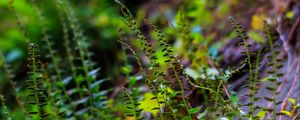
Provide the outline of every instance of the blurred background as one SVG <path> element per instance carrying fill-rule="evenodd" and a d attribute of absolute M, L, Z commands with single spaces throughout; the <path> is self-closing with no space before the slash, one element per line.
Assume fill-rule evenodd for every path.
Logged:
<path fill-rule="evenodd" d="M 195 71 L 200 70 L 200 67 L 207 64 L 224 69 L 236 66 L 244 58 L 238 53 L 242 49 L 237 46 L 236 35 L 232 28 L 228 17 L 232 16 L 238 19 L 243 27 L 247 30 L 251 40 L 259 43 L 265 40 L 262 33 L 263 23 L 263 19 L 280 27 L 279 29 L 282 38 L 287 38 L 289 30 L 292 26 L 299 13 L 299 6 L 300 2 L 296 0 L 123 0 L 122 2 L 130 9 L 133 15 L 138 21 L 142 21 L 142 18 L 148 18 L 161 29 L 166 36 L 169 43 L 174 46 L 184 65 Z M 74 0 L 69 2 L 73 8 L 90 46 L 89 50 L 93 52 L 92 60 L 101 68 L 100 76 L 111 80 L 103 85 L 102 89 L 120 88 L 128 85 L 129 80 L 125 77 L 128 72 L 130 76 L 135 76 L 138 71 L 137 64 L 133 61 L 126 61 L 126 54 L 124 57 L 124 50 L 117 41 L 119 39 L 135 44 L 135 37 L 121 19 L 120 7 L 112 0 Z M 0 51 L 5 56 L 0 58 L 0 67 L 4 67 L 4 58 L 11 66 L 11 72 L 15 74 L 13 79 L 16 83 L 16 89 L 24 89 L 27 69 L 26 64 L 27 53 L 25 40 L 18 22 L 14 16 L 17 15 L 28 34 L 28 38 L 33 41 L 40 43 L 42 36 L 40 23 L 37 15 L 30 0 L 14 0 L 15 13 L 12 11 L 8 3 L 13 0 L 0 0 Z M 38 2 L 47 24 L 48 33 L 51 37 L 50 40 L 54 42 L 54 46 L 61 57 L 66 54 L 62 43 L 63 39 L 63 33 L 57 7 L 51 0 L 42 0 Z M 13 89 L 10 82 L 5 76 L 8 75 L 0 68 L 0 89 L 3 94 L 8 102 L 8 106 L 13 106 L 14 96 L 10 94 Z M 141 28 L 145 34 L 151 34 L 147 25 L 140 24 Z M 108 97 L 114 99 L 118 91 L 112 89 Z M 42 61 L 47 65 L 48 58 L 42 58 Z M 177 31 L 181 27 L 185 27 L 187 31 Z M 206 60 L 204 56 L 208 56 L 213 61 Z M 120 37 L 124 31 L 127 37 Z M 41 54 L 47 52 L 41 48 Z M 238 77 L 229 82 L 234 83 Z M 140 49 L 135 49 L 139 55 Z M 38 45 L 43 47 L 43 44 Z"/>

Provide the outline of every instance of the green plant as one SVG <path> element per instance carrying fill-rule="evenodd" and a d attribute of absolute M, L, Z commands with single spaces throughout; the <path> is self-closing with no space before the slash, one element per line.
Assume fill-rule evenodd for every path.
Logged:
<path fill-rule="evenodd" d="M 14 95 L 12 99 L 18 103 L 17 107 L 11 107 L 10 103 L 5 100 L 5 94 L 0 94 L 1 109 L 0 114 L 0 119 L 32 119 L 36 120 L 45 119 L 91 119 L 110 120 L 131 119 L 188 120 L 216 120 L 249 119 L 253 120 L 264 119 L 277 119 L 283 116 L 296 119 L 300 116 L 298 112 L 299 106 L 296 99 L 287 95 L 288 103 L 284 101 L 279 94 L 282 87 L 281 77 L 285 74 L 279 71 L 284 67 L 284 60 L 280 55 L 278 50 L 280 46 L 274 26 L 264 23 L 264 32 L 266 40 L 256 43 L 250 40 L 246 31 L 235 18 L 230 17 L 234 30 L 240 41 L 239 45 L 242 49 L 241 53 L 244 57 L 241 63 L 234 68 L 222 68 L 219 62 L 220 58 L 214 45 L 210 45 L 216 34 L 206 35 L 198 30 L 194 31 L 190 29 L 201 28 L 198 24 L 211 24 L 215 21 L 205 21 L 212 18 L 211 12 L 204 10 L 207 1 L 184 2 L 188 7 L 182 7 L 174 19 L 176 24 L 173 28 L 161 28 L 149 18 L 135 17 L 125 5 L 118 0 L 114 0 L 120 7 L 122 16 L 119 28 L 119 37 L 118 42 L 121 46 L 121 65 L 117 65 L 119 74 L 112 79 L 100 75 L 100 69 L 92 57 L 94 54 L 90 51 L 91 42 L 85 34 L 71 2 L 64 0 L 45 1 L 55 7 L 52 11 L 56 11 L 57 20 L 62 37 L 57 37 L 51 31 L 51 18 L 45 14 L 42 5 L 43 1 L 37 1 L 33 0 L 31 5 L 34 10 L 34 14 L 40 30 L 37 41 L 31 34 L 28 27 L 18 14 L 14 6 L 14 2 L 10 1 L 9 6 L 16 19 L 19 28 L 27 45 L 27 57 L 28 75 L 22 77 L 26 78 L 26 86 L 19 82 L 16 86 L 14 81 L 21 78 L 13 76 L 18 75 L 6 60 L 7 55 L 0 51 L 0 73 L 4 72 L 5 76 L 1 77 L 10 83 Z M 246 74 L 241 89 L 246 89 L 242 94 L 246 101 L 235 95 L 229 84 L 229 79 L 235 75 L 242 72 Z M 291 109 L 279 108 L 289 103 Z M 114 79 L 120 79 L 112 88 L 111 83 L 115 82 Z M 178 41 L 182 43 L 179 47 L 175 45 Z M 200 18 L 195 13 L 204 14 Z M 62 40 L 54 42 L 58 38 Z M 22 109 L 18 111 L 13 108 Z M 14 116 L 23 116 L 19 118 Z"/>
<path fill-rule="evenodd" d="M 242 39 L 242 43 L 238 44 L 244 46 L 246 50 L 243 54 L 246 54 L 246 61 L 241 64 L 246 64 L 250 69 L 242 69 L 249 73 L 249 78 L 246 78 L 246 80 L 249 80 L 249 85 L 245 86 L 250 89 L 250 93 L 245 95 L 250 98 L 250 102 L 240 106 L 245 106 L 249 107 L 249 118 L 254 119 L 264 119 L 268 116 L 269 118 L 276 119 L 280 116 L 283 115 L 282 111 L 277 111 L 277 106 L 281 104 L 283 100 L 277 100 L 278 96 L 277 95 L 281 92 L 280 89 L 281 83 L 279 78 L 285 74 L 278 72 L 280 68 L 284 67 L 283 59 L 276 56 L 279 56 L 280 51 L 278 50 L 279 46 L 276 42 L 277 38 L 276 34 L 273 29 L 274 27 L 265 22 L 264 25 L 264 31 L 266 38 L 267 42 L 263 44 L 264 48 L 260 48 L 256 51 L 250 51 L 251 44 L 247 43 L 248 38 L 249 38 L 245 30 L 241 26 L 235 19 L 231 17 L 232 23 L 238 35 Z M 266 70 L 267 76 L 263 78 L 259 78 L 261 69 L 259 70 L 261 59 L 265 56 L 267 60 L 267 66 L 270 67 Z M 259 95 L 259 94 L 263 88 L 259 88 L 259 84 L 265 84 L 265 90 L 272 93 L 271 96 Z M 268 105 L 262 106 L 258 104 L 256 106 L 260 99 L 264 99 Z M 262 53 L 266 53 L 263 57 Z M 259 110 L 259 113 L 255 112 L 255 111 Z"/>
<path fill-rule="evenodd" d="M 57 52 L 53 46 L 54 45 L 48 32 L 47 24 L 47 20 L 40 9 L 37 1 L 32 1 L 34 7 L 41 24 L 43 38 L 41 42 L 45 43 L 44 47 L 48 51 L 46 55 L 40 55 L 37 53 L 41 48 L 37 47 L 34 42 L 30 40 L 27 31 L 16 12 L 12 2 L 10 3 L 10 7 L 16 18 L 20 28 L 23 33 L 27 43 L 29 44 L 28 51 L 29 56 L 28 58 L 30 71 L 29 73 L 30 79 L 27 81 L 28 85 L 28 97 L 21 98 L 27 101 L 24 106 L 29 109 L 25 110 L 29 117 L 33 119 L 48 119 L 75 118 L 88 118 L 99 117 L 100 114 L 106 114 L 110 111 L 104 110 L 106 107 L 106 99 L 105 94 L 108 93 L 104 90 L 100 90 L 100 85 L 107 80 L 105 79 L 98 79 L 97 75 L 100 69 L 99 68 L 93 69 L 94 65 L 90 58 L 91 54 L 87 49 L 87 48 L 82 31 L 77 22 L 74 14 L 66 1 L 52 1 L 59 8 L 57 8 L 60 12 L 60 16 L 64 31 L 65 41 L 65 47 L 66 47 L 68 63 L 72 66 L 69 74 L 60 64 L 64 58 L 58 55 Z M 81 64 L 75 64 L 74 61 L 78 58 L 71 51 L 73 48 L 69 47 L 71 42 L 68 36 L 68 25 L 65 23 L 70 23 L 71 29 L 73 30 L 74 36 L 75 48 L 78 48 Z M 38 59 L 41 57 L 50 58 L 50 65 L 47 65 Z M 72 83 L 76 83 L 76 88 L 71 88 L 67 86 Z M 61 14 L 66 14 L 69 21 L 71 22 L 66 22 L 64 16 Z"/>
<path fill-rule="evenodd" d="M 187 104 L 188 102 L 184 95 L 185 88 L 182 84 L 185 80 L 192 86 L 200 90 L 205 97 L 204 103 L 208 113 L 204 113 L 208 116 L 207 119 L 212 119 L 221 118 L 222 115 L 232 119 L 236 117 L 256 119 L 263 119 L 268 116 L 270 118 L 270 114 L 272 113 L 271 118 L 276 119 L 278 115 L 282 115 L 282 112 L 278 112 L 276 108 L 282 102 L 276 99 L 279 93 L 278 89 L 280 85 L 279 78 L 283 76 L 283 73 L 278 73 L 279 69 L 283 67 L 283 59 L 276 57 L 280 53 L 275 48 L 279 47 L 278 44 L 274 44 L 277 38 L 273 31 L 273 27 L 265 23 L 264 31 L 266 36 L 267 42 L 262 44 L 263 48 L 259 48 L 255 51 L 249 49 L 252 45 L 247 42 L 249 38 L 246 32 L 234 18 L 230 17 L 231 21 L 238 36 L 243 41 L 238 45 L 244 46 L 245 50 L 240 53 L 246 56 L 246 57 L 241 66 L 233 70 L 230 70 L 228 74 L 216 75 L 217 76 L 207 74 L 207 67 L 202 67 L 204 76 L 205 82 L 193 83 L 192 81 L 187 75 L 196 78 L 198 77 L 193 75 L 198 73 L 189 73 L 184 72 L 183 65 L 179 62 L 178 58 L 175 54 L 170 45 L 168 45 L 162 33 L 152 22 L 144 18 L 144 22 L 153 28 L 153 34 L 158 36 L 153 38 L 159 43 L 155 49 L 149 42 L 148 38 L 144 36 L 142 32 L 139 28 L 139 24 L 135 21 L 127 8 L 121 3 L 117 1 L 121 6 L 121 11 L 124 17 L 123 20 L 128 27 L 137 35 L 138 39 L 137 40 L 149 59 L 151 64 L 149 70 L 157 70 L 157 74 L 166 78 L 169 74 L 164 74 L 163 69 L 155 69 L 156 67 L 163 68 L 163 65 L 156 61 L 163 61 L 164 57 L 168 57 L 164 62 L 168 63 L 174 60 L 173 65 L 174 75 L 170 77 L 175 79 L 175 84 L 178 84 L 179 88 L 180 89 L 171 87 L 178 92 L 182 99 L 183 105 L 185 107 L 186 113 L 182 116 L 173 116 L 173 119 L 181 118 L 186 119 L 193 119 L 193 114 L 199 112 L 200 109 L 196 108 L 192 108 Z M 249 93 L 244 94 L 249 97 L 249 102 L 245 104 L 240 104 L 236 106 L 232 103 L 233 101 L 224 99 L 222 94 L 227 91 L 223 85 L 228 77 L 235 73 L 242 71 L 247 73 L 250 75 L 243 81 L 249 85 L 243 86 L 249 89 Z M 260 73 L 261 69 L 261 61 L 265 55 L 268 60 L 268 68 L 267 72 L 268 76 L 261 78 L 262 74 Z M 267 96 L 261 96 L 259 95 L 262 88 L 259 88 L 259 84 L 265 84 L 264 90 L 274 93 L 271 97 Z M 258 102 L 262 99 L 270 103 L 266 106 L 261 106 Z M 245 114 L 241 114 L 240 109 L 243 107 L 248 107 L 249 111 Z M 156 95 L 158 91 L 150 86 L 160 86 L 160 84 L 150 84 L 149 86 Z M 164 118 L 163 116 L 164 111 L 160 111 L 160 119 Z M 147 81 L 152 79 L 151 76 L 144 76 Z M 162 50 L 162 56 L 159 56 L 158 50 Z M 179 79 L 183 74 L 186 78 Z M 176 65 L 180 65 L 179 69 L 176 69 Z M 165 86 L 169 87 L 170 83 L 165 84 Z M 128 46 L 128 44 L 122 42 L 123 45 Z M 183 24 L 182 30 L 186 29 Z M 171 80 L 165 79 L 168 83 Z M 170 106 L 174 106 L 171 101 Z M 215 81 L 214 83 L 211 78 L 211 76 Z M 167 70 L 172 70 L 172 68 L 168 68 Z M 231 97 L 228 93 L 227 97 Z M 172 101 L 172 98 L 167 100 Z M 162 81 L 157 83 L 164 83 Z M 189 34 L 186 31 L 185 34 Z M 141 64 L 139 61 L 139 67 Z M 176 111 L 175 109 L 170 111 Z M 133 51 L 130 46 L 131 51 Z M 216 116 L 212 114 L 217 114 Z M 219 107 L 224 106 L 226 107 Z"/>
<path fill-rule="evenodd" d="M 225 106 L 223 110 L 234 111 L 234 109 L 227 103 L 230 102 L 221 98 L 223 91 L 221 84 L 223 80 L 214 76 L 205 75 L 205 82 L 198 85 L 194 84 L 184 70 L 183 66 L 174 51 L 172 47 L 167 42 L 164 36 L 160 30 L 150 21 L 146 19 L 142 20 L 153 28 L 154 39 L 159 43 L 157 48 L 153 48 L 153 46 L 149 43 L 147 38 L 143 35 L 142 31 L 139 29 L 138 24 L 133 18 L 129 10 L 121 2 L 117 1 L 121 7 L 121 11 L 124 17 L 123 20 L 128 27 L 137 34 L 139 45 L 140 43 L 141 48 L 146 54 L 150 61 L 150 66 L 149 70 L 152 71 L 152 75 L 144 75 L 145 81 L 152 91 L 155 96 L 152 99 L 157 101 L 158 105 L 163 103 L 166 108 L 170 109 L 172 117 L 170 118 L 177 119 L 181 118 L 184 119 L 196 119 L 195 113 L 197 113 L 201 110 L 197 107 L 193 108 L 188 104 L 188 100 L 185 96 L 185 92 L 189 88 L 184 88 L 183 84 L 189 83 L 200 90 L 205 94 L 210 94 L 205 96 L 215 95 L 205 99 L 206 105 L 209 110 L 209 114 L 215 114 L 215 112 L 218 112 L 222 109 L 218 106 L 222 104 Z M 173 93 L 167 93 L 168 99 L 165 101 L 160 102 L 158 98 L 159 98 L 159 94 L 162 94 L 166 92 L 168 87 L 169 87 L 177 91 Z M 159 110 L 159 119 L 169 118 L 164 111 Z M 119 42 L 126 46 L 132 51 L 134 51 L 129 45 L 123 42 Z M 208 77 L 216 77 L 216 82 L 214 82 Z M 155 107 L 152 109 L 160 109 L 160 107 Z M 140 61 L 139 63 L 140 69 L 142 69 Z M 215 103 L 211 107 L 210 103 Z M 135 52 L 131 52 L 135 55 L 136 56 Z M 164 71 L 163 67 L 164 68 L 168 71 Z M 175 83 L 175 86 L 170 85 Z M 159 86 L 164 86 L 160 89 Z M 141 70 L 144 71 L 149 71 L 147 70 Z M 204 74 L 206 73 L 204 70 Z"/>
<path fill-rule="evenodd" d="M 29 73 L 30 79 L 26 81 L 28 84 L 28 88 L 27 86 L 28 92 L 28 100 L 25 104 L 29 106 L 27 112 L 28 110 L 28 115 L 31 116 L 32 119 L 37 120 L 44 119 L 48 116 L 51 115 L 45 111 L 45 107 L 47 104 L 47 95 L 45 95 L 45 90 L 43 87 L 43 80 L 41 76 L 41 65 L 39 59 L 39 54 L 36 46 L 32 43 L 28 45 L 29 56 L 28 60 L 29 62 L 28 67 L 30 68 L 30 72 Z"/>

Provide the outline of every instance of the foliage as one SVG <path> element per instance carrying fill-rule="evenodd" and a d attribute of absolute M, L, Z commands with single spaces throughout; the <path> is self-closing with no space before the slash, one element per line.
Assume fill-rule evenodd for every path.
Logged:
<path fill-rule="evenodd" d="M 159 17 L 150 18 L 145 11 L 137 11 L 131 12 L 124 3 L 117 0 L 113 1 L 100 0 L 87 2 L 92 10 L 66 0 L 37 1 L 33 0 L 29 2 L 25 0 L 16 1 L 10 0 L 5 2 L 0 2 L 2 9 L 7 9 L 13 14 L 5 15 L 6 19 L 14 19 L 16 25 L 2 29 L 7 29 L 5 36 L 1 35 L 0 39 L 6 39 L 6 42 L 0 41 L 0 83 L 1 89 L 0 100 L 1 104 L 0 119 L 10 120 L 15 119 L 31 119 L 35 120 L 48 119 L 85 119 L 89 120 L 96 119 L 118 120 L 123 119 L 152 119 L 167 120 L 171 119 L 194 120 L 198 119 L 202 120 L 265 119 L 277 119 L 283 117 L 291 119 L 299 119 L 299 100 L 294 95 L 279 96 L 285 92 L 280 91 L 284 84 L 282 79 L 285 74 L 281 70 L 285 68 L 285 60 L 280 53 L 281 42 L 272 22 L 262 21 L 268 17 L 262 13 L 258 13 L 252 16 L 251 26 L 253 30 L 248 31 L 233 17 L 229 17 L 233 30 L 225 27 L 229 22 L 223 19 L 220 28 L 228 31 L 223 38 L 216 32 L 206 32 L 212 30 L 211 26 L 221 19 L 230 14 L 230 6 L 238 5 L 238 1 L 233 1 L 228 4 L 224 1 L 217 3 L 205 0 L 187 2 L 183 1 L 177 13 L 172 13 L 170 27 L 167 27 Z M 224 46 L 226 42 L 215 42 L 218 38 L 235 42 L 240 49 L 241 63 L 231 67 L 223 66 L 222 60 L 227 58 L 220 52 L 220 47 Z M 241 87 L 244 91 L 238 94 L 231 87 L 233 78 L 243 73 L 246 77 L 242 78 Z M 94 49 L 106 50 L 112 48 L 117 49 L 111 61 L 105 55 L 110 53 L 98 52 Z M 217 14 L 210 11 L 214 6 L 218 6 Z M 116 8 L 120 8 L 121 16 L 117 14 Z M 104 59 L 112 63 L 105 65 Z M 91 20 L 85 19 L 96 14 Z M 96 6 L 92 3 L 98 3 L 100 7 Z M 8 92 L 2 92 L 8 87 Z M 22 57 L 28 59 L 22 61 Z M 111 4 L 120 6 L 109 6 Z M 92 39 L 102 39 L 97 41 Z M 15 46 L 11 42 L 16 42 Z"/>

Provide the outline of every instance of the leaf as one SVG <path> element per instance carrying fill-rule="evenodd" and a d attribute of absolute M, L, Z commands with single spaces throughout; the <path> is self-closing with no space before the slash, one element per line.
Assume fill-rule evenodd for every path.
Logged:
<path fill-rule="evenodd" d="M 91 84 L 91 88 L 93 88 L 98 85 L 99 85 L 105 81 L 109 79 L 102 79 L 100 80 L 99 80 Z"/>
<path fill-rule="evenodd" d="M 200 111 L 200 108 L 198 107 L 194 108 L 192 108 L 187 111 L 191 114 L 192 114 L 196 113 Z"/>
<path fill-rule="evenodd" d="M 193 119 L 189 116 L 187 116 L 181 119 L 182 120 L 191 120 Z"/>
<path fill-rule="evenodd" d="M 214 75 L 212 76 L 217 75 L 215 76 L 219 75 L 219 73 L 217 69 L 213 68 L 208 68 L 207 70 L 207 74 L 210 75 Z"/>
<path fill-rule="evenodd" d="M 75 80 L 77 84 L 78 83 L 81 83 L 83 81 L 83 77 L 84 76 L 80 75 L 78 76 L 77 76 Z"/>
<path fill-rule="evenodd" d="M 160 109 L 163 107 L 163 104 L 158 105 L 160 104 L 156 102 L 158 101 L 155 99 L 150 99 L 154 97 L 156 97 L 150 92 L 148 92 L 144 94 L 144 99 L 138 103 L 140 103 L 140 105 L 138 106 L 140 109 L 144 109 L 142 110 L 146 112 L 150 112 L 155 116 L 156 116 L 159 110 Z M 158 97 L 159 101 L 163 101 L 163 99 L 159 97 L 159 99 Z M 159 105 L 160 108 L 158 108 Z M 152 108 L 157 108 L 155 109 Z"/>
<path fill-rule="evenodd" d="M 129 74 L 131 71 L 132 67 L 130 66 L 125 66 L 121 67 L 121 72 L 125 74 Z"/>
<path fill-rule="evenodd" d="M 59 81 L 55 83 L 57 84 L 56 85 L 61 88 L 64 86 L 63 82 Z"/>
<path fill-rule="evenodd" d="M 70 83 L 72 79 L 72 78 L 73 77 L 69 76 L 64 79 L 63 80 L 63 84 L 66 85 Z"/>
<path fill-rule="evenodd" d="M 291 116 L 291 112 L 287 111 L 283 110 L 285 111 L 280 111 L 280 113 L 290 116 Z"/>
<path fill-rule="evenodd" d="M 203 120 L 201 119 L 205 119 L 204 118 L 207 114 L 207 108 L 205 111 L 197 115 L 198 119 Z"/>
<path fill-rule="evenodd" d="M 78 106 L 76 105 L 80 104 L 88 102 L 89 98 L 90 97 L 84 97 L 86 98 L 82 98 L 71 103 L 73 105 Z"/>
<path fill-rule="evenodd" d="M 136 83 L 137 79 L 137 78 L 138 77 L 134 76 L 130 78 L 129 85 L 131 87 Z"/>
<path fill-rule="evenodd" d="M 235 104 L 238 103 L 238 97 L 236 92 L 232 91 L 230 99 L 232 102 L 233 103 Z"/>
<path fill-rule="evenodd" d="M 91 76 L 95 77 L 97 73 L 102 69 L 98 68 L 90 71 L 89 71 L 88 75 Z"/>
<path fill-rule="evenodd" d="M 256 116 L 260 118 L 264 118 L 266 112 L 264 110 L 260 110 L 257 114 Z"/>
<path fill-rule="evenodd" d="M 294 98 L 288 98 L 288 101 L 292 103 L 294 106 L 296 102 L 296 100 Z"/>
<path fill-rule="evenodd" d="M 197 72 L 192 69 L 188 68 L 185 69 L 186 74 L 193 78 L 193 79 L 197 79 L 199 76 Z"/>

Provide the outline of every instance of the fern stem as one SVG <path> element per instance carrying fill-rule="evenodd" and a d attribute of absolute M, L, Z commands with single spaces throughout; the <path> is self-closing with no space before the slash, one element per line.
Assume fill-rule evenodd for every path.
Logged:
<path fill-rule="evenodd" d="M 223 82 L 221 79 L 217 88 L 217 90 L 215 94 L 215 106 L 214 106 L 216 110 L 218 104 L 217 104 L 219 100 L 219 96 L 222 96 L 218 93 L 220 92 L 220 88 L 223 83 Z"/>
<path fill-rule="evenodd" d="M 143 74 L 143 78 L 145 78 L 146 84 L 148 84 L 151 89 L 152 87 L 152 93 L 154 94 L 155 98 L 156 101 L 158 105 L 157 107 L 160 108 L 160 103 L 158 98 L 159 98 L 157 91 L 155 87 L 151 82 L 147 76 L 142 66 L 141 61 L 137 55 L 136 54 L 134 50 L 126 43 L 120 40 L 117 40 L 117 41 L 128 48 L 132 53 L 137 61 L 138 64 L 140 69 L 139 69 L 142 74 Z M 163 118 L 162 119 L 162 114 L 160 113 L 162 113 L 160 109 L 159 108 L 160 119 L 162 120 Z"/>
<path fill-rule="evenodd" d="M 37 3 L 33 0 L 32 2 L 36 12 L 40 21 L 40 22 L 42 29 L 42 33 L 44 37 L 42 40 L 46 43 L 46 49 L 48 50 L 50 58 L 53 64 L 54 69 L 57 79 L 54 80 L 54 82 L 59 81 L 63 81 L 63 80 L 59 66 L 59 61 L 61 61 L 57 58 L 55 53 L 56 53 L 52 47 L 53 43 L 51 42 L 50 41 L 50 36 L 46 33 L 48 32 L 47 30 L 44 16 L 41 11 Z M 63 93 L 64 91 L 65 97 L 68 99 L 66 100 L 70 102 L 72 101 L 70 97 L 67 93 L 67 91 L 65 87 L 65 85 L 61 85 Z M 72 108 L 75 108 L 75 106 L 71 105 Z"/>
<path fill-rule="evenodd" d="M 255 105 L 254 107 L 255 97 L 255 93 L 257 90 L 256 84 L 258 80 L 259 70 L 258 71 L 259 66 L 260 56 L 262 49 L 259 49 L 258 53 L 257 54 L 255 64 L 255 69 L 254 67 L 255 71 L 253 81 L 251 85 L 250 85 L 253 89 L 252 91 L 253 93 L 249 95 L 252 95 L 252 97 L 250 97 L 250 100 L 253 105 L 253 107 L 251 107 L 251 111 L 254 112 L 255 108 L 254 110 Z"/>
<path fill-rule="evenodd" d="M 40 112 L 41 109 L 39 105 L 40 104 L 39 101 L 40 101 L 38 95 L 38 87 L 37 80 L 39 73 L 38 75 L 37 65 L 38 61 L 36 59 L 37 54 L 36 53 L 35 45 L 32 42 L 29 46 L 29 53 L 31 54 L 30 58 L 32 67 L 31 72 L 32 72 L 31 79 L 32 81 L 33 79 L 33 89 L 34 99 L 36 103 L 35 106 L 37 107 L 37 111 L 33 111 L 33 112 L 37 112 L 37 114 L 36 114 L 39 118 L 40 120 L 41 116 L 40 118 L 41 114 L 41 110 Z"/>
<path fill-rule="evenodd" d="M 54 0 L 55 3 L 59 4 L 64 11 L 66 15 L 69 22 L 70 22 L 72 31 L 73 31 L 74 36 L 74 40 L 78 48 L 80 60 L 83 67 L 82 67 L 84 71 L 86 79 L 87 79 L 87 87 L 89 95 L 89 101 L 91 106 L 94 106 L 94 101 L 93 92 L 91 87 L 91 83 L 95 81 L 95 78 L 89 76 L 89 71 L 92 66 L 91 58 L 87 49 L 86 42 L 84 41 L 84 37 L 83 32 L 80 27 L 78 23 L 78 21 L 74 14 L 74 12 L 70 5 L 69 5 L 68 1 L 63 0 L 63 1 Z"/>
<path fill-rule="evenodd" d="M 76 79 L 77 75 L 77 70 L 75 66 L 73 59 L 74 61 L 74 59 L 71 48 L 70 43 L 71 45 L 68 33 L 68 26 L 64 16 L 64 14 L 60 9 L 59 11 L 59 19 L 61 23 L 63 32 L 64 44 L 65 49 L 66 47 L 66 54 L 68 55 L 66 55 L 68 63 L 69 63 L 73 79 Z M 81 91 L 80 83 L 76 82 L 76 87 L 79 91 L 80 98 L 81 98 L 85 97 L 83 95 L 82 89 Z M 59 7 L 59 5 L 57 4 L 55 4 L 58 9 Z"/>
<path fill-rule="evenodd" d="M 171 67 L 173 67 L 173 71 L 175 71 L 175 76 L 178 83 L 180 87 L 181 93 L 181 97 L 182 97 L 185 108 L 186 109 L 188 114 L 191 119 L 192 119 L 192 116 L 190 112 L 189 111 L 189 105 L 187 103 L 186 99 L 184 95 L 185 92 L 183 86 L 181 82 L 182 82 L 179 78 L 177 74 L 176 70 L 174 66 Z"/>
<path fill-rule="evenodd" d="M 272 34 L 269 29 L 270 28 L 266 28 L 267 30 L 266 29 L 267 38 L 269 41 L 269 45 L 271 50 L 272 60 L 273 65 L 274 63 L 273 67 L 274 71 L 278 72 L 277 71 L 278 69 L 276 65 L 277 65 L 276 57 L 274 48 L 273 41 L 274 40 Z M 275 120 L 277 115 L 276 112 L 276 101 L 277 89 L 274 89 L 273 92 L 273 96 L 274 94 L 273 99 L 273 116 Z M 274 84 L 275 88 L 278 88 L 278 77 L 277 73 L 275 73 L 274 76 L 276 80 L 275 79 Z M 268 27 L 270 26 L 265 26 Z"/>
<path fill-rule="evenodd" d="M 246 51 L 247 65 L 248 63 L 249 69 L 249 73 L 250 89 L 250 118 L 253 119 L 254 119 L 255 115 L 254 117 L 254 101 L 253 96 L 254 98 L 254 93 L 253 88 L 250 88 L 254 86 L 253 78 L 253 74 L 251 61 L 251 57 L 250 52 L 248 46 L 249 48 L 247 41 L 246 41 L 249 37 L 246 32 L 246 31 L 242 29 L 241 25 L 232 17 L 230 17 L 228 18 L 232 20 L 231 21 L 235 29 L 238 34 L 238 38 L 239 37 L 241 38 Z"/>

